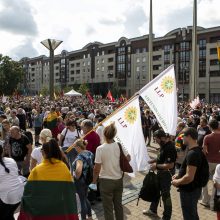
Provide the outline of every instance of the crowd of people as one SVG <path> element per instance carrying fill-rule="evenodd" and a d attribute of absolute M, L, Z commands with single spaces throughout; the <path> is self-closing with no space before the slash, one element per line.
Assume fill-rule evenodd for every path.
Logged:
<path fill-rule="evenodd" d="M 101 123 L 104 119 L 122 104 L 119 100 L 113 103 L 99 97 L 92 105 L 86 97 L 74 98 L 61 98 L 55 101 L 50 101 L 46 98 L 38 97 L 20 97 L 20 101 L 12 99 L 0 104 L 0 211 L 2 220 L 13 220 L 15 210 L 20 206 L 19 220 L 37 219 L 39 216 L 50 219 L 54 216 L 60 216 L 64 219 L 92 219 L 91 205 L 97 202 L 102 202 L 103 206 L 105 219 L 110 220 L 116 219 L 120 220 L 124 218 L 122 203 L 123 181 L 123 173 L 119 165 L 120 151 L 118 144 L 114 140 L 117 130 L 113 122 L 105 128 Z M 220 157 L 220 131 L 219 127 L 220 115 L 220 106 L 201 103 L 196 109 L 191 109 L 189 103 L 178 103 L 179 118 L 175 137 L 167 135 L 161 128 L 156 118 L 144 101 L 140 99 L 142 127 L 147 147 L 154 142 L 159 145 L 158 157 L 149 162 L 152 170 L 157 170 L 160 192 L 164 205 L 163 220 L 170 220 L 172 215 L 171 185 L 178 188 L 184 220 L 199 219 L 197 208 L 198 202 L 214 211 L 216 207 L 214 201 L 220 193 Z M 212 195 L 208 195 L 208 184 L 204 182 L 203 161 L 208 161 L 210 178 L 213 182 Z M 143 210 L 144 215 L 157 216 L 157 210 L 160 198 L 150 204 L 149 210 Z M 123 152 L 129 162 L 130 156 L 124 147 Z M 69 152 L 68 149 L 71 145 L 75 146 Z M 220 213 L 217 211 L 218 219 L 220 219 Z"/>

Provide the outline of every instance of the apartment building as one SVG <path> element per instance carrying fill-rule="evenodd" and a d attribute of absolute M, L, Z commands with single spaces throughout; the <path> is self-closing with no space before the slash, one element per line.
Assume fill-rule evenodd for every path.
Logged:
<path fill-rule="evenodd" d="M 148 72 L 148 34 L 140 37 L 130 39 L 122 37 L 116 42 L 105 44 L 98 42 L 89 43 L 80 50 L 68 52 L 64 50 L 62 53 L 55 56 L 54 67 L 54 84 L 62 89 L 67 86 L 72 87 L 84 83 L 88 84 L 92 93 L 105 95 L 109 89 L 115 89 L 119 94 L 124 94 L 131 96 L 148 82 L 149 77 Z M 155 77 L 170 65 L 174 63 L 175 69 L 179 99 L 188 100 L 190 91 L 189 80 L 190 80 L 192 49 L 192 27 L 180 28 L 171 31 L 162 37 L 153 38 L 153 76 Z M 220 67 L 217 57 L 217 42 L 220 41 L 220 27 L 215 27 L 206 29 L 198 26 L 198 46 L 197 44 L 198 59 L 197 88 L 201 99 L 214 102 L 220 102 Z M 22 62 L 26 73 L 25 88 L 28 93 L 38 93 L 44 87 L 49 87 L 49 58 L 45 56 L 40 56 L 33 58 L 22 58 Z"/>

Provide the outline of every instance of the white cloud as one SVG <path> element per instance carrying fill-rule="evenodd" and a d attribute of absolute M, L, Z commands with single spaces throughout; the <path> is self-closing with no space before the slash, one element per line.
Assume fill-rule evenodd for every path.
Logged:
<path fill-rule="evenodd" d="M 59 46 L 55 52 L 59 53 L 64 49 L 69 51 L 81 48 L 90 42 L 97 41 L 105 43 L 117 41 L 121 36 L 134 37 L 148 33 L 149 0 L 110 0 L 95 0 L 91 1 L 87 0 L 82 0 L 78 1 L 74 0 L 29 0 L 28 3 L 24 0 L 10 0 L 10 4 L 16 5 L 19 7 L 10 7 L 10 12 L 13 16 L 18 18 L 17 23 L 12 24 L 7 27 L 7 25 L 0 29 L 0 46 L 2 54 L 11 54 L 16 51 L 16 56 L 25 54 L 23 52 L 18 53 L 19 48 L 22 49 L 22 45 L 29 49 L 26 50 L 30 57 L 35 56 L 37 51 L 38 55 L 43 54 L 48 55 L 48 51 L 39 42 L 47 38 L 56 38 L 64 42 Z M 162 36 L 173 29 L 180 27 L 184 27 L 192 25 L 192 20 L 193 0 L 153 0 L 153 17 L 154 33 L 158 36 Z M 198 6 L 198 25 L 206 27 L 216 26 L 220 24 L 220 15 L 219 11 L 220 5 L 220 0 L 200 0 Z M 0 2 L 0 10 L 4 9 L 5 5 L 8 0 L 4 0 Z M 20 23 L 34 24 L 28 25 L 26 29 L 22 30 Z M 20 19 L 22 9 L 25 12 Z M 21 1 L 25 4 L 22 7 Z"/>

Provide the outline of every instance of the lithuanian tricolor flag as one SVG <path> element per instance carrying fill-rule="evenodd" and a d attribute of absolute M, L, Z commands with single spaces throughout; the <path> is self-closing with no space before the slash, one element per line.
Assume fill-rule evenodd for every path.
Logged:
<path fill-rule="evenodd" d="M 39 165 L 32 170 L 27 183 L 25 186 L 23 198 L 22 197 L 20 216 L 19 214 L 18 220 L 78 220 L 76 200 L 75 193 L 75 187 L 70 173 L 68 169 L 64 163 L 58 160 L 52 159 L 53 165 L 47 160 L 45 160 Z"/>

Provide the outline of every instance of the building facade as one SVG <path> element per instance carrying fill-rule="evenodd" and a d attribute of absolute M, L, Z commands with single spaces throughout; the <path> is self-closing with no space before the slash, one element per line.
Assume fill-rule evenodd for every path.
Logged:
<path fill-rule="evenodd" d="M 61 54 L 55 56 L 54 67 L 54 81 L 55 87 L 59 87 L 62 89 L 66 87 L 75 87 L 84 83 L 88 84 L 92 93 L 106 95 L 108 89 L 115 90 L 119 95 L 123 94 L 130 97 L 147 83 L 148 75 L 148 34 L 140 37 L 129 39 L 122 37 L 116 42 L 105 44 L 98 42 L 89 43 L 80 50 L 68 52 L 64 50 Z M 154 38 L 153 43 L 153 76 L 155 77 L 170 65 L 174 63 L 178 90 L 178 95 L 179 99 L 188 100 L 190 92 L 190 84 L 189 84 L 191 68 L 192 46 L 192 27 L 174 29 L 162 37 Z M 197 83 L 198 93 L 201 99 L 212 102 L 220 102 L 220 67 L 217 56 L 217 42 L 220 41 L 220 27 L 215 27 L 206 29 L 198 26 L 198 43 L 197 47 L 198 55 L 197 66 L 198 64 Z M 36 94 L 44 88 L 48 88 L 49 84 L 49 58 L 45 56 L 41 56 L 33 58 L 23 58 L 21 61 L 25 70 L 25 91 L 29 94 Z"/>

